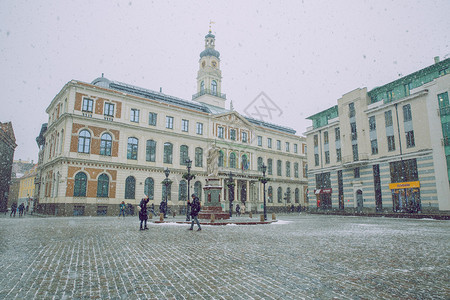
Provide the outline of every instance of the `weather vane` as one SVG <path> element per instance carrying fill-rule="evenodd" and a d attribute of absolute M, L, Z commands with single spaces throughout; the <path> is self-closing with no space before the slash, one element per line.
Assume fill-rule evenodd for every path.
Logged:
<path fill-rule="evenodd" d="M 215 24 L 215 22 L 211 20 L 210 19 L 209 26 L 209 31 L 211 34 L 211 24 Z"/>

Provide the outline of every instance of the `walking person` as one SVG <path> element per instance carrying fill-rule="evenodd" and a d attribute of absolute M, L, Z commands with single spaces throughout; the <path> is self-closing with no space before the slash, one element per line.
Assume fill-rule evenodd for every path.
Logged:
<path fill-rule="evenodd" d="M 148 230 L 147 223 L 148 218 L 147 209 L 147 205 L 149 201 L 149 199 L 147 195 L 146 198 L 142 198 L 139 205 L 140 209 L 139 213 L 140 225 L 140 230 Z M 144 222 L 144 226 L 143 228 L 143 224 Z"/>
<path fill-rule="evenodd" d="M 236 204 L 236 213 L 239 217 L 240 215 L 240 205 L 238 204 Z"/>
<path fill-rule="evenodd" d="M 16 215 L 17 205 L 17 204 L 16 202 L 13 202 L 11 206 L 11 211 L 10 216 L 11 218 L 13 214 L 15 218 Z"/>
<path fill-rule="evenodd" d="M 192 194 L 192 203 L 188 201 L 188 205 L 191 209 L 190 208 L 191 213 L 190 214 L 192 218 L 191 225 L 192 226 L 188 229 L 191 230 L 193 230 L 194 224 L 194 220 L 197 224 L 198 228 L 197 232 L 201 230 L 200 222 L 199 224 L 198 218 L 198 214 L 201 209 L 201 206 L 199 198 L 194 194 Z"/>
<path fill-rule="evenodd" d="M 119 217 L 118 215 L 119 219 L 122 214 L 125 219 L 125 213 L 126 205 L 124 201 L 122 201 L 119 206 L 120 211 L 119 213 Z"/>
<path fill-rule="evenodd" d="M 23 214 L 25 207 L 23 203 L 20 204 L 18 210 L 19 208 L 19 217 L 22 217 L 23 215 Z"/>

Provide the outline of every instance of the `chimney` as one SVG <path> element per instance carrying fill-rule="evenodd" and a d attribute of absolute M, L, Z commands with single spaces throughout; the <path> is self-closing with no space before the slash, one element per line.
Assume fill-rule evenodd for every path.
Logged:
<path fill-rule="evenodd" d="M 440 61 L 440 57 L 439 56 L 435 56 L 434 58 L 434 62 L 437 63 L 441 62 Z"/>

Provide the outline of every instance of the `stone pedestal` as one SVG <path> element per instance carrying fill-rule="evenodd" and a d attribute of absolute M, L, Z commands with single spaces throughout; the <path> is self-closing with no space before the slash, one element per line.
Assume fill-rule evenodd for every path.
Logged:
<path fill-rule="evenodd" d="M 203 203 L 202 208 L 198 216 L 199 219 L 212 219 L 211 214 L 215 220 L 229 219 L 229 212 L 222 212 L 222 207 L 220 201 L 222 187 L 220 184 L 220 179 L 216 178 L 208 178 L 205 185 L 203 189 L 205 198 Z"/>

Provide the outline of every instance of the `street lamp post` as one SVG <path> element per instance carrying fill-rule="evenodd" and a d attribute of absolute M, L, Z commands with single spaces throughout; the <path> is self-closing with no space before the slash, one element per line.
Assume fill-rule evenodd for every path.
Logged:
<path fill-rule="evenodd" d="M 165 187 L 165 203 L 164 218 L 167 218 L 168 202 L 168 187 L 172 182 L 168 177 L 170 173 L 169 167 L 168 169 L 167 167 L 164 171 L 166 177 L 163 181 L 163 183 Z"/>
<path fill-rule="evenodd" d="M 187 168 L 188 172 L 188 173 L 183 175 L 183 178 L 187 180 L 188 184 L 188 189 L 187 193 L 188 193 L 187 197 L 186 206 L 186 221 L 190 221 L 189 208 L 188 202 L 190 197 L 190 181 L 195 178 L 195 175 L 191 175 L 190 171 L 192 164 L 192 160 L 188 157 L 186 161 L 185 160 Z"/>
<path fill-rule="evenodd" d="M 263 182 L 263 200 L 264 218 L 265 222 L 267 219 L 266 202 L 266 192 L 265 187 L 266 183 L 270 180 L 267 178 L 266 179 L 265 173 L 267 168 L 268 167 L 264 165 L 264 162 L 261 166 L 261 170 L 263 173 L 263 177 L 259 179 L 262 184 Z"/>
<path fill-rule="evenodd" d="M 233 175 L 230 170 L 228 181 L 227 187 L 229 188 L 229 210 L 230 218 L 232 217 L 233 205 L 232 203 L 234 199 L 234 188 Z"/>

